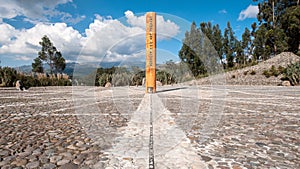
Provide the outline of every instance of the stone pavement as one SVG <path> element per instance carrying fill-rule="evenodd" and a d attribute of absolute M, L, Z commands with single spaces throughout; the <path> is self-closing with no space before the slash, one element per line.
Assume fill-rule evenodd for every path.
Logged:
<path fill-rule="evenodd" d="M 116 143 L 111 150 L 108 151 L 111 155 L 108 166 L 112 168 L 149 168 L 149 154 L 150 124 L 150 115 L 152 115 L 153 121 L 154 159 L 155 163 L 153 167 L 162 169 L 167 168 L 204 168 L 201 158 L 198 156 L 195 148 L 191 147 L 190 141 L 182 130 L 175 124 L 175 120 L 170 116 L 171 112 L 166 109 L 159 97 L 155 94 L 146 94 L 138 109 L 136 110 L 127 126 L 120 129 L 120 132 L 124 134 L 116 139 Z"/>
<path fill-rule="evenodd" d="M 68 87 L 31 88 L 28 92 L 20 92 L 12 88 L 0 88 L 0 168 L 86 168 L 149 168 L 149 161 L 150 116 L 152 113 L 153 125 L 153 136 L 154 160 L 156 168 L 218 168 L 223 169 L 232 168 L 236 169 L 245 168 L 272 168 L 289 169 L 300 168 L 300 87 L 252 86 L 166 86 L 158 88 L 158 94 L 144 95 L 144 88 L 138 87 L 112 88 L 79 87 L 75 89 Z"/>

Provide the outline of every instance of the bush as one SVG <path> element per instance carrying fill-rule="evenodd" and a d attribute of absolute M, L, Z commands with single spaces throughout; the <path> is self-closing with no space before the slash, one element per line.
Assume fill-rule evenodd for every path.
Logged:
<path fill-rule="evenodd" d="M 284 74 L 284 79 L 286 79 L 290 81 L 291 85 L 296 86 L 294 85 L 299 85 L 300 83 L 300 62 L 296 62 L 296 63 L 288 65 L 288 66 L 285 71 Z"/>
<path fill-rule="evenodd" d="M 104 73 L 100 75 L 97 75 L 98 83 L 99 86 L 103 86 L 104 87 L 107 82 L 110 82 L 111 84 L 112 80 L 112 74 Z"/>
<path fill-rule="evenodd" d="M 276 78 L 280 73 L 279 72 L 273 64 L 270 70 L 271 75 L 275 76 Z"/>
<path fill-rule="evenodd" d="M 23 74 L 18 74 L 17 76 L 17 80 L 21 80 L 21 81 L 26 89 L 30 88 L 31 87 L 41 86 L 40 85 L 40 81 L 37 79 L 31 76 L 27 76 Z"/>
<path fill-rule="evenodd" d="M 5 67 L 1 68 L 0 66 L 0 86 L 6 87 L 10 87 L 13 86 L 16 81 L 17 75 L 17 71 L 14 69 L 9 67 Z"/>
<path fill-rule="evenodd" d="M 278 77 L 280 75 L 285 73 L 286 69 L 284 67 L 280 66 L 276 69 L 276 68 L 273 64 L 269 70 L 264 70 L 263 75 L 264 75 L 268 78 L 272 76 Z"/>
<path fill-rule="evenodd" d="M 280 74 L 284 74 L 286 69 L 287 68 L 285 68 L 281 66 L 280 67 L 279 65 L 278 70 Z"/>
<path fill-rule="evenodd" d="M 266 78 L 272 77 L 271 76 L 271 75 L 269 71 L 268 70 L 264 70 L 263 72 L 263 76 L 264 74 Z"/>

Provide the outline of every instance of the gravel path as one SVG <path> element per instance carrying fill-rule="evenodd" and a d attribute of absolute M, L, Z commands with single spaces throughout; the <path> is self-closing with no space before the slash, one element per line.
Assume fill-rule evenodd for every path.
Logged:
<path fill-rule="evenodd" d="M 65 87 L 32 88 L 27 92 L 20 92 L 12 88 L 0 88 L 0 168 L 115 168 L 149 168 L 149 154 L 150 112 L 152 112 L 153 124 L 154 157 L 156 168 L 232 168 L 236 169 L 245 168 L 300 168 L 300 87 L 254 86 L 216 86 L 182 87 L 160 87 L 157 94 L 149 95 L 144 95 L 144 89 L 140 87 L 116 88 L 109 89 L 105 88 L 83 87 L 74 88 Z"/>

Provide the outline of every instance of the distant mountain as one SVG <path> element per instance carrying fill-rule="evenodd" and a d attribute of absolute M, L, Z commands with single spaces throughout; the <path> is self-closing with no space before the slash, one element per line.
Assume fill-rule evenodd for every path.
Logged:
<path fill-rule="evenodd" d="M 115 67 L 125 67 L 129 68 L 132 66 L 137 66 L 143 69 L 145 69 L 145 62 L 132 62 L 129 61 L 125 62 L 101 62 L 100 64 L 96 64 L 91 62 L 83 63 L 78 63 L 72 62 L 66 63 L 66 67 L 64 71 L 62 72 L 71 76 L 72 76 L 74 72 L 74 70 L 77 75 L 87 75 L 93 72 L 98 68 L 102 67 L 103 68 L 110 68 L 114 66 Z M 20 72 L 27 73 L 31 73 L 32 71 L 32 66 L 30 65 L 22 65 L 24 66 L 16 67 L 14 68 Z M 44 67 L 46 70 L 47 73 L 49 71 L 49 67 L 48 65 L 44 65 Z"/>

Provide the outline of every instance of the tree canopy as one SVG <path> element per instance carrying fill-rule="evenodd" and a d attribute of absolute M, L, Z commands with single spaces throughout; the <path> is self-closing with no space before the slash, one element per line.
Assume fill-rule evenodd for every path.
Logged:
<path fill-rule="evenodd" d="M 32 64 L 32 71 L 35 72 L 42 72 L 44 71 L 43 67 L 43 63 L 45 63 L 49 65 L 50 69 L 50 73 L 60 73 L 65 69 L 66 65 L 65 60 L 62 55 L 60 51 L 58 51 L 49 38 L 45 35 L 46 36 L 42 37 L 42 41 L 38 43 L 42 46 L 41 51 L 38 52 L 38 57 L 34 59 L 34 61 Z"/>
<path fill-rule="evenodd" d="M 198 28 L 195 22 L 193 22 L 189 31 L 185 35 L 181 49 L 179 52 L 179 56 L 182 62 L 188 65 L 194 76 L 206 74 L 208 66 L 206 65 L 208 59 L 204 56 L 211 56 L 204 51 L 211 48 L 203 46 L 211 43 L 203 43 L 205 39 L 209 39 L 216 52 L 219 57 L 220 61 L 219 63 L 223 65 L 225 69 L 230 69 L 266 60 L 275 55 L 285 51 L 292 52 L 299 55 L 300 35 L 300 7 L 299 0 L 253 0 L 258 3 L 259 11 L 257 18 L 258 22 L 254 22 L 251 26 L 252 31 L 246 27 L 240 40 L 236 37 L 229 21 L 223 32 L 220 29 L 218 24 L 213 25 L 209 22 L 205 23 L 201 22 Z"/>

